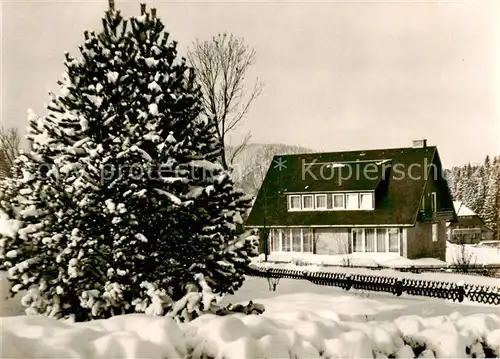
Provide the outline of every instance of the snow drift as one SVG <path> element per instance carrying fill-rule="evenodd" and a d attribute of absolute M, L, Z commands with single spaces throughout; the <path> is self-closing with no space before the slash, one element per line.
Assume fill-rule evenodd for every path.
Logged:
<path fill-rule="evenodd" d="M 222 317 L 210 314 L 204 315 L 189 323 L 179 324 L 169 317 L 154 317 L 141 314 L 126 315 L 83 323 L 73 323 L 56 320 L 41 316 L 25 316 L 2 318 L 2 358 L 186 358 L 223 358 L 227 359 L 264 358 L 406 358 L 424 357 L 449 358 L 491 357 L 500 354 L 500 318 L 493 314 L 477 314 L 463 316 L 457 312 L 451 315 L 426 318 L 414 315 L 400 317 L 393 322 L 360 321 L 354 318 L 341 320 L 339 314 L 333 311 L 318 313 L 305 311 L 282 312 L 260 316 L 239 314 Z"/>

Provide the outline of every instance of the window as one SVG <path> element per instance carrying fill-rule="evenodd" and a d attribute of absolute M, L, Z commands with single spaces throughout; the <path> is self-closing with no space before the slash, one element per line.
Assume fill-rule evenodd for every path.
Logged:
<path fill-rule="evenodd" d="M 290 252 L 291 250 L 291 235 L 290 230 L 286 229 L 282 231 L 282 251 L 285 252 Z"/>
<path fill-rule="evenodd" d="M 377 245 L 377 252 L 386 252 L 387 250 L 386 242 L 387 236 L 387 229 L 385 228 L 381 228 L 377 229 L 377 237 L 376 241 Z"/>
<path fill-rule="evenodd" d="M 390 228 L 389 231 L 389 252 L 399 253 L 399 229 L 397 228 Z"/>
<path fill-rule="evenodd" d="M 302 198 L 302 208 L 305 209 L 314 209 L 313 195 L 303 195 Z"/>
<path fill-rule="evenodd" d="M 363 252 L 363 229 L 359 229 L 355 228 L 352 231 L 352 247 L 354 252 Z"/>
<path fill-rule="evenodd" d="M 333 209 L 333 196 L 329 194 L 327 196 L 327 209 Z"/>
<path fill-rule="evenodd" d="M 332 195 L 333 199 L 333 208 L 336 209 L 344 209 L 345 207 L 345 205 L 344 200 L 345 202 L 344 194 L 334 194 Z"/>
<path fill-rule="evenodd" d="M 306 252 L 313 253 L 313 230 L 310 228 L 285 228 L 283 229 L 271 229 L 269 232 L 269 248 L 270 252 Z"/>
<path fill-rule="evenodd" d="M 356 252 L 366 252 L 370 253 L 373 252 L 386 253 L 390 252 L 395 253 L 399 253 L 400 247 L 400 228 L 353 228 L 351 231 L 351 241 L 350 243 L 351 247 L 349 251 Z"/>
<path fill-rule="evenodd" d="M 292 235 L 292 251 L 295 252 L 301 252 L 302 250 L 302 246 L 301 241 L 302 243 L 301 234 L 301 229 L 299 228 L 293 228 L 291 229 Z"/>
<path fill-rule="evenodd" d="M 304 210 L 308 211 L 316 209 L 319 210 L 370 210 L 374 209 L 374 193 L 365 192 L 363 193 L 329 193 L 301 194 L 292 194 L 287 196 L 288 206 L 288 211 L 299 211 Z"/>
<path fill-rule="evenodd" d="M 277 252 L 281 251 L 280 234 L 281 230 L 279 229 L 272 229 L 270 233 L 271 240 L 270 241 L 270 252 Z"/>
<path fill-rule="evenodd" d="M 431 201 L 432 205 L 432 210 L 434 213 L 437 209 L 437 199 L 436 192 L 432 192 L 431 195 L 432 203 Z"/>
<path fill-rule="evenodd" d="M 353 244 L 352 240 L 350 240 L 352 237 L 352 229 L 348 229 L 348 253 L 353 253 L 354 249 L 353 251 Z"/>
<path fill-rule="evenodd" d="M 347 202 L 346 209 L 359 209 L 358 194 L 359 193 L 347 193 L 346 196 Z"/>
<path fill-rule="evenodd" d="M 302 228 L 303 242 L 303 252 L 313 252 L 313 234 L 312 229 L 308 228 L 304 228 L 303 230 Z"/>
<path fill-rule="evenodd" d="M 438 240 L 438 223 L 433 223 L 432 226 L 432 240 L 433 242 L 437 242 Z"/>
<path fill-rule="evenodd" d="M 333 228 L 331 231 L 332 239 L 330 248 L 337 254 L 349 254 L 349 230 L 346 228 Z"/>
<path fill-rule="evenodd" d="M 298 195 L 289 195 L 288 198 L 289 210 L 300 210 L 301 208 L 301 197 Z"/>
<path fill-rule="evenodd" d="M 318 209 L 326 209 L 327 207 L 327 195 L 325 194 L 317 194 L 316 196 L 315 194 L 315 199 L 316 203 L 315 208 Z"/>
<path fill-rule="evenodd" d="M 369 229 L 367 229 L 369 228 L 365 229 L 365 236 L 366 240 L 365 251 L 368 252 L 375 252 L 375 246 L 376 240 L 375 238 L 376 230 L 371 228 Z"/>
<path fill-rule="evenodd" d="M 371 193 L 361 193 L 360 196 L 360 208 L 363 209 L 373 209 L 373 194 Z"/>

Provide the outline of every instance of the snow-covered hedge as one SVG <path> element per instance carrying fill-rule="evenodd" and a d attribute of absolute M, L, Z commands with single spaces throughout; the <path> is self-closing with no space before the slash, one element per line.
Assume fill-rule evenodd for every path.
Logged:
<path fill-rule="evenodd" d="M 83 323 L 72 323 L 60 321 L 41 316 L 29 316 L 2 318 L 2 358 L 179 358 L 223 358 L 227 359 L 264 358 L 404 358 L 425 357 L 450 358 L 491 357 L 500 355 L 500 320 L 497 315 L 477 314 L 464 317 L 457 313 L 452 315 L 427 318 L 412 315 L 401 317 L 392 322 L 341 321 L 333 311 L 327 316 L 320 316 L 312 312 L 299 311 L 272 317 L 239 314 L 222 317 L 209 314 L 201 316 L 187 324 L 178 324 L 170 317 L 155 317 L 139 314 L 126 315 Z"/>

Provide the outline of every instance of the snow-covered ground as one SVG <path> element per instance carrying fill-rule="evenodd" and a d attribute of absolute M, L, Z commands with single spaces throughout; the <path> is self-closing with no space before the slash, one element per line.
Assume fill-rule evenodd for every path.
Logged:
<path fill-rule="evenodd" d="M 393 269 L 376 269 L 338 266 L 340 267 L 309 265 L 299 265 L 291 263 L 254 262 L 254 265 L 265 268 L 278 268 L 302 271 L 316 272 L 317 271 L 322 272 L 345 273 L 376 276 L 406 279 L 425 280 L 430 281 L 456 283 L 464 281 L 464 284 L 500 287 L 500 280 L 499 278 L 468 274 L 441 272 L 427 272 L 419 273 L 403 272 Z"/>
<path fill-rule="evenodd" d="M 324 308 L 335 309 L 343 319 L 345 312 L 349 317 L 353 316 L 359 319 L 364 319 L 368 315 L 371 320 L 391 321 L 400 316 L 407 315 L 416 315 L 424 317 L 430 317 L 440 315 L 448 315 L 456 311 L 464 315 L 479 313 L 500 313 L 497 306 L 468 302 L 458 303 L 448 300 L 416 296 L 405 296 L 397 297 L 390 293 L 355 290 L 346 291 L 336 287 L 317 285 L 305 280 L 281 279 L 278 284 L 275 292 L 269 291 L 268 279 L 248 276 L 242 287 L 233 295 L 225 297 L 222 303 L 242 303 L 253 300 L 266 306 L 266 315 L 271 315 L 270 307 L 279 306 L 281 310 L 294 311 L 308 308 L 317 312 Z"/>
<path fill-rule="evenodd" d="M 462 249 L 462 246 L 454 244 L 448 243 L 446 256 L 448 264 L 453 264 L 457 258 L 461 258 L 464 247 L 467 257 L 470 253 L 470 258 L 471 264 L 481 265 L 486 264 L 500 264 L 500 247 L 477 246 L 475 245 L 465 245 Z"/>
<path fill-rule="evenodd" d="M 171 318 L 131 315 L 77 324 L 49 319 L 44 317 L 24 316 L 2 318 L 2 358 L 184 358 L 189 357 L 193 359 L 205 357 L 233 359 L 260 358 L 386 358 L 391 355 L 400 358 L 426 357 L 459 358 L 482 357 L 486 354 L 500 354 L 500 322 L 498 308 L 490 306 L 474 306 L 433 299 L 397 298 L 381 293 L 345 292 L 336 288 L 317 286 L 306 281 L 281 279 L 276 292 L 269 292 L 267 281 L 261 278 L 249 278 L 235 295 L 225 298 L 226 302 L 247 302 L 251 299 L 266 306 L 265 315 L 236 315 L 224 317 L 205 315 L 188 324 L 176 324 Z"/>

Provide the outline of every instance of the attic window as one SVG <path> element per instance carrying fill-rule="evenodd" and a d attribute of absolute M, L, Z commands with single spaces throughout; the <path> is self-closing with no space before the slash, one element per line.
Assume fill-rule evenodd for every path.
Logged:
<path fill-rule="evenodd" d="M 355 192 L 341 193 L 337 192 L 335 193 L 321 193 L 299 194 L 289 194 L 287 197 L 287 206 L 289 211 L 326 211 L 349 210 L 374 210 L 374 193 L 370 192 Z"/>
<path fill-rule="evenodd" d="M 318 209 L 326 209 L 327 207 L 327 195 L 325 194 L 319 194 L 315 195 L 315 208 Z"/>
<path fill-rule="evenodd" d="M 346 209 L 350 210 L 355 209 L 359 209 L 359 204 L 358 193 L 347 193 L 346 196 Z"/>
<path fill-rule="evenodd" d="M 360 196 L 360 209 L 373 209 L 373 194 L 371 193 L 361 193 Z"/>
<path fill-rule="evenodd" d="M 344 209 L 345 207 L 345 199 L 344 194 L 333 194 L 333 208 L 336 209 Z"/>
<path fill-rule="evenodd" d="M 301 196 L 299 195 L 291 195 L 290 197 L 289 195 L 288 206 L 289 210 L 300 210 L 301 208 Z"/>
<path fill-rule="evenodd" d="M 305 209 L 314 209 L 314 206 L 313 195 L 303 195 L 302 198 L 302 208 Z"/>

